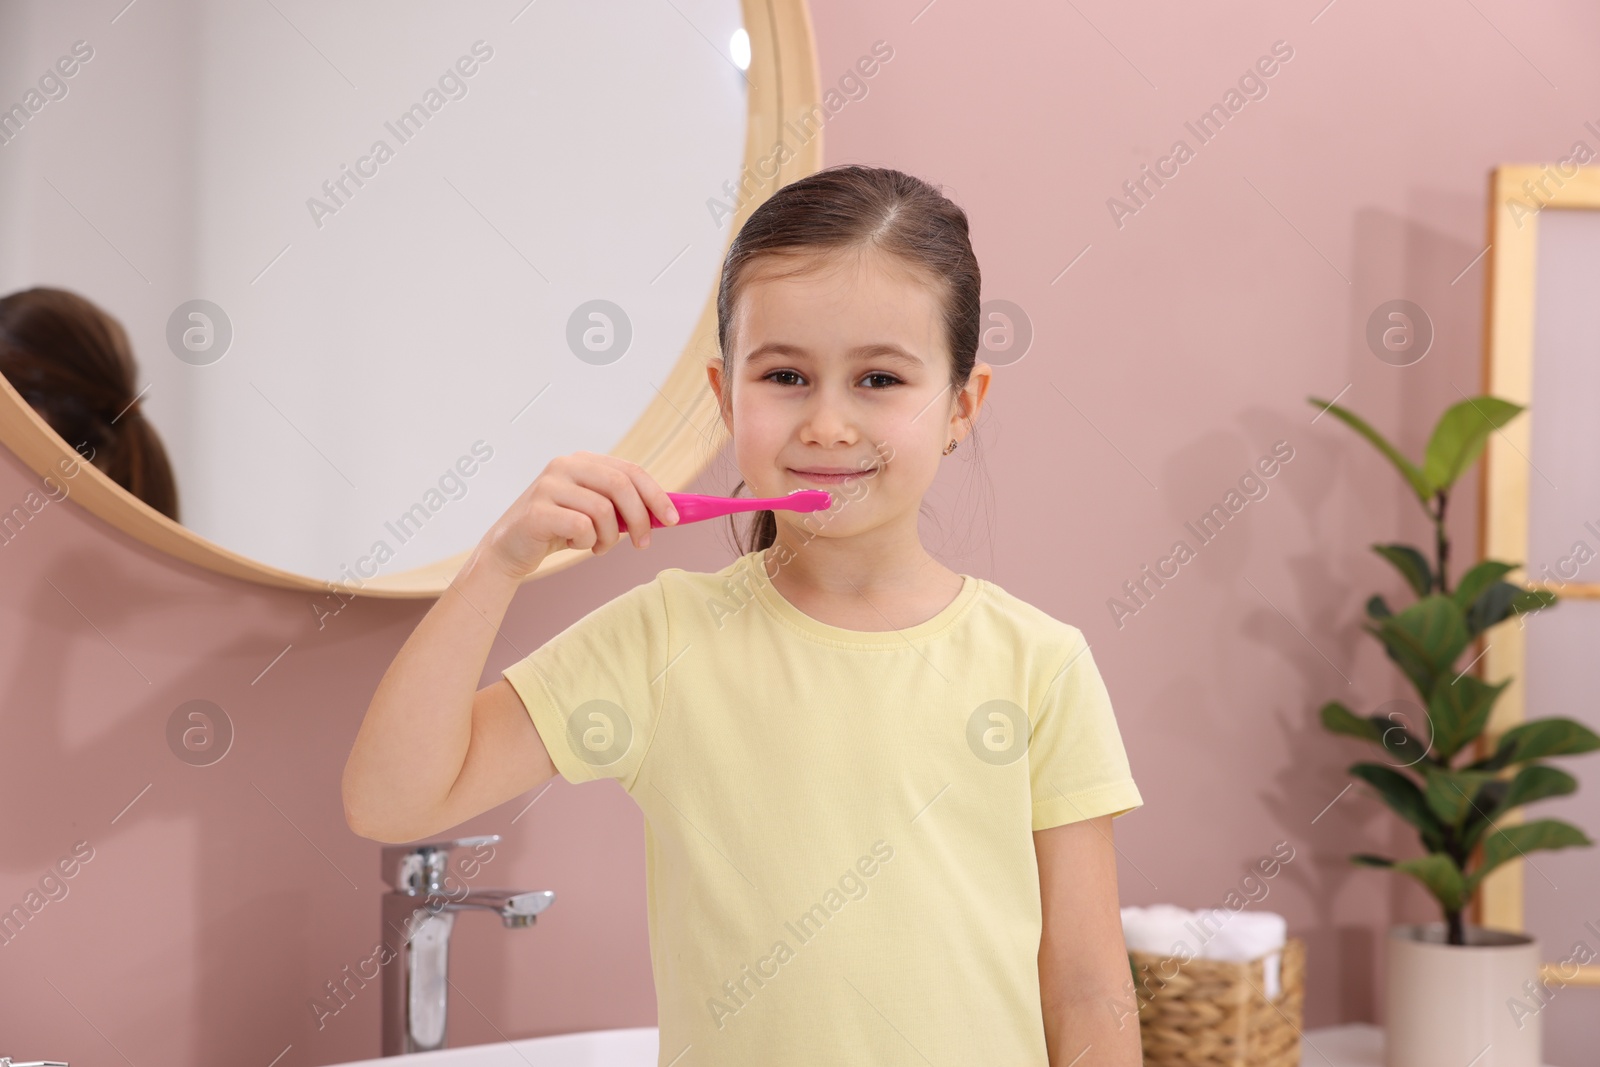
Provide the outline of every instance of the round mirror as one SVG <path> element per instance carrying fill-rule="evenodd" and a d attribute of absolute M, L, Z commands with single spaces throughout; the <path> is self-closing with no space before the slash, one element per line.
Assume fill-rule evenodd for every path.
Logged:
<path fill-rule="evenodd" d="M 584 448 L 641 462 L 669 490 L 683 489 L 712 457 L 719 425 L 702 366 L 716 354 L 714 293 L 728 241 L 761 198 L 821 165 L 816 63 L 804 1 L 679 0 L 620 4 L 268 0 L 264 5 L 134 4 L 93 21 L 74 6 L 27 0 L 0 8 L 6 67 L 34 82 L 0 119 L 0 215 L 6 234 L 0 290 L 67 289 L 122 325 L 137 366 L 137 404 L 104 421 L 144 418 L 164 447 L 176 487 L 175 522 L 86 462 L 93 448 L 58 434 L 24 384 L 0 379 L 0 438 L 47 483 L 142 541 L 216 571 L 283 586 L 394 596 L 438 595 L 477 540 L 552 457 Z M 565 551 L 546 559 L 542 574 L 593 556 Z"/>

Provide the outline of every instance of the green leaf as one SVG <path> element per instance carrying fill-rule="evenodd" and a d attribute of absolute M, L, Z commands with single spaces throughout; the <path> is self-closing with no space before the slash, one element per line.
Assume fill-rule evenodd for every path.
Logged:
<path fill-rule="evenodd" d="M 1535 589 L 1523 588 L 1512 604 L 1513 610 L 1520 614 L 1524 614 L 1541 609 L 1557 603 L 1559 599 L 1555 592 L 1545 589 Z"/>
<path fill-rule="evenodd" d="M 1490 685 L 1469 674 L 1454 680 L 1440 678 L 1428 703 L 1434 753 L 1441 763 L 1447 763 L 1464 747 L 1476 739 L 1483 732 L 1498 697 L 1510 683 L 1509 679 L 1497 685 Z"/>
<path fill-rule="evenodd" d="M 1478 809 L 1473 806 L 1480 788 L 1494 777 L 1493 773 L 1485 771 L 1430 769 L 1427 774 L 1424 795 L 1430 810 L 1444 825 L 1459 829 Z"/>
<path fill-rule="evenodd" d="M 1521 590 L 1518 586 L 1497 580 L 1483 590 L 1468 607 L 1466 617 L 1468 632 L 1474 636 L 1508 618 L 1512 610 L 1512 606 Z"/>
<path fill-rule="evenodd" d="M 1547 590 L 1527 589 L 1511 583 L 1495 582 L 1479 595 L 1468 610 L 1467 618 L 1469 631 L 1475 635 L 1507 619 L 1514 613 L 1520 615 L 1538 611 L 1557 602 L 1556 594 Z"/>
<path fill-rule="evenodd" d="M 1419 598 L 1427 596 L 1434 587 L 1434 576 L 1428 560 L 1414 547 L 1403 544 L 1373 544 L 1371 548 L 1397 568 Z"/>
<path fill-rule="evenodd" d="M 1557 768 L 1542 764 L 1530 763 L 1523 766 L 1513 778 L 1504 796 L 1501 800 L 1498 811 L 1491 812 L 1492 818 L 1530 802 L 1555 796 L 1571 794 L 1577 790 L 1578 784 L 1573 776 Z"/>
<path fill-rule="evenodd" d="M 1382 595 L 1374 595 L 1367 601 L 1366 608 L 1367 614 L 1374 619 L 1380 619 L 1394 615 Z"/>
<path fill-rule="evenodd" d="M 1495 754 L 1487 760 L 1479 761 L 1471 767 L 1477 770 L 1480 766 L 1493 770 L 1516 763 L 1553 756 L 1582 754 L 1600 748 L 1600 737 L 1583 724 L 1566 718 L 1552 717 L 1524 723 L 1505 731 L 1500 737 Z"/>
<path fill-rule="evenodd" d="M 1372 722 L 1380 727 L 1381 733 L 1380 745 L 1391 755 L 1402 761 L 1398 766 L 1415 767 L 1429 756 L 1430 744 L 1425 743 L 1410 732 L 1406 725 L 1395 718 L 1397 712 L 1390 712 L 1388 718 L 1376 715 L 1370 717 Z"/>
<path fill-rule="evenodd" d="M 1350 856 L 1351 862 L 1356 865 L 1384 868 L 1389 868 L 1395 865 L 1394 860 L 1372 854 L 1358 853 Z"/>
<path fill-rule="evenodd" d="M 1392 712 L 1390 717 L 1375 715 L 1365 717 L 1357 716 L 1342 704 L 1335 701 L 1324 705 L 1320 713 L 1322 724 L 1332 733 L 1350 736 L 1378 744 L 1391 754 L 1403 760 L 1405 766 L 1412 766 L 1428 754 L 1428 746 L 1409 733 L 1404 724 L 1395 721 Z"/>
<path fill-rule="evenodd" d="M 1421 502 L 1426 504 L 1433 492 L 1433 487 L 1428 483 L 1420 469 L 1412 463 L 1374 429 L 1361 418 L 1343 407 L 1314 397 L 1307 397 L 1311 404 L 1334 415 L 1364 437 L 1386 457 L 1405 478 Z"/>
<path fill-rule="evenodd" d="M 1407 675 L 1425 699 L 1432 693 L 1439 675 L 1452 671 L 1452 665 L 1470 641 L 1463 614 L 1450 596 L 1432 595 L 1419 600 L 1394 616 L 1381 620 L 1368 629 L 1382 640 L 1389 655 Z"/>
<path fill-rule="evenodd" d="M 1458 606 L 1464 611 L 1470 611 L 1474 603 L 1483 592 L 1510 572 L 1516 569 L 1519 565 L 1492 560 L 1485 560 L 1468 570 L 1462 577 L 1452 595 Z"/>
<path fill-rule="evenodd" d="M 1491 829 L 1498 812 L 1503 810 L 1503 800 L 1511 784 L 1509 779 L 1495 778 L 1485 783 L 1480 790 L 1476 801 L 1477 809 L 1468 818 L 1461 831 L 1459 841 L 1460 854 L 1469 856 L 1486 830 Z"/>
<path fill-rule="evenodd" d="M 1509 618 L 1518 593 L 1522 593 L 1522 587 L 1505 582 L 1493 582 L 1488 589 L 1483 590 L 1467 609 L 1467 632 L 1477 635 L 1493 625 L 1497 625 Z"/>
<path fill-rule="evenodd" d="M 1524 410 L 1522 406 L 1491 396 L 1480 396 L 1461 401 L 1448 409 L 1436 425 L 1425 452 L 1422 477 L 1435 490 L 1448 488 L 1480 455 L 1489 434 L 1498 429 Z"/>
<path fill-rule="evenodd" d="M 1417 879 L 1433 893 L 1446 912 L 1460 911 L 1470 892 L 1460 869 L 1450 857 L 1442 853 L 1432 853 L 1426 856 L 1394 864 L 1394 869 L 1409 874 Z"/>
<path fill-rule="evenodd" d="M 1579 829 L 1559 820 L 1544 819 L 1499 828 L 1484 839 L 1483 861 L 1467 882 L 1467 894 L 1472 893 L 1487 874 L 1505 862 L 1522 857 L 1528 852 L 1593 845 L 1592 841 Z"/>
<path fill-rule="evenodd" d="M 1382 729 L 1369 719 L 1357 716 L 1339 702 L 1333 701 L 1324 705 L 1320 712 L 1321 721 L 1325 728 L 1333 733 L 1355 737 L 1381 744 Z"/>
<path fill-rule="evenodd" d="M 1348 769 L 1352 775 L 1372 785 L 1387 804 L 1398 814 L 1420 832 L 1424 843 L 1430 850 L 1443 849 L 1444 831 L 1439 820 L 1430 808 L 1422 792 L 1412 779 L 1390 767 L 1371 763 L 1357 763 Z"/>
<path fill-rule="evenodd" d="M 1462 852 L 1470 853 L 1486 830 L 1490 829 L 1496 820 L 1518 807 L 1537 800 L 1574 793 L 1577 788 L 1577 780 L 1566 772 L 1544 764 L 1531 763 L 1523 766 L 1512 779 L 1496 779 L 1486 784 L 1476 799 L 1477 810 L 1468 818 L 1461 840 Z"/>

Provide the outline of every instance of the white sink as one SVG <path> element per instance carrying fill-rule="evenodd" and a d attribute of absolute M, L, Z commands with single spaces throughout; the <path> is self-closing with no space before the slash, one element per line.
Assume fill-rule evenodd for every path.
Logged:
<path fill-rule="evenodd" d="M 658 1031 L 655 1026 L 577 1033 L 401 1055 L 353 1062 L 335 1067 L 658 1067 Z"/>
<path fill-rule="evenodd" d="M 656 1067 L 658 1060 L 658 1029 L 652 1027 L 586 1032 L 361 1061 L 335 1067 Z M 1335 1067 L 1377 1067 L 1382 1064 L 1382 1030 L 1369 1024 L 1350 1024 L 1303 1033 L 1301 1064 L 1331 1064 Z"/>

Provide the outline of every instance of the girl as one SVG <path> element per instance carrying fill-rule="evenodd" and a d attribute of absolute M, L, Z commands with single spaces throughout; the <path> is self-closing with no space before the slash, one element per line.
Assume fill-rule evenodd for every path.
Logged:
<path fill-rule="evenodd" d="M 179 519 L 177 486 L 165 447 L 153 424 L 147 420 L 137 389 L 138 367 L 125 331 L 117 319 L 86 298 L 68 290 L 38 287 L 0 296 L 0 372 L 62 439 L 128 492 L 175 521 Z"/>
<path fill-rule="evenodd" d="M 559 548 L 607 551 L 619 541 L 618 512 L 636 549 L 651 543 L 650 513 L 670 526 L 678 517 L 661 487 L 637 464 L 584 452 L 555 459 L 485 536 L 382 678 L 354 744 L 342 785 L 347 821 L 359 835 L 394 843 L 434 834 L 533 789 L 557 772 L 572 782 L 616 778 L 646 815 L 648 916 L 663 1065 L 1137 1065 L 1139 1032 L 1117 898 L 1111 819 L 1141 805 L 1105 689 L 1082 633 L 984 580 L 946 569 L 919 542 L 917 510 L 941 460 L 969 434 L 992 377 L 977 361 L 980 277 L 963 211 L 926 183 L 897 171 L 842 165 L 787 185 L 754 212 L 729 249 L 718 294 L 719 357 L 706 367 L 745 484 L 762 497 L 824 487 L 836 496 L 825 513 L 761 512 L 742 557 L 715 574 L 671 568 L 589 613 L 474 693 L 499 623 L 519 583 Z"/>

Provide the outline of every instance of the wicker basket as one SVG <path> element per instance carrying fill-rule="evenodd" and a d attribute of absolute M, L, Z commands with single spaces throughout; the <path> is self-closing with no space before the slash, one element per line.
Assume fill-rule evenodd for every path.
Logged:
<path fill-rule="evenodd" d="M 1264 958 L 1245 963 L 1195 958 L 1188 961 L 1137 951 L 1129 951 L 1138 999 L 1143 1055 L 1145 1067 L 1298 1067 L 1304 993 L 1304 942 L 1291 936 L 1282 951 L 1279 995 L 1271 1002 L 1265 997 Z"/>

